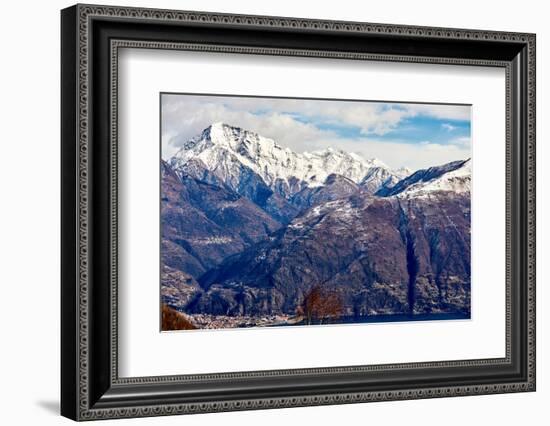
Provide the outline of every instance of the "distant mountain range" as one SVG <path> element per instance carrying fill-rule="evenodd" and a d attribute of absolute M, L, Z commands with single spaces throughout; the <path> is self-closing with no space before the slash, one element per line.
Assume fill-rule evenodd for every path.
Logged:
<path fill-rule="evenodd" d="M 461 160 L 415 172 L 405 169 L 393 170 L 377 159 L 365 159 L 356 154 L 330 149 L 309 153 L 297 153 L 253 132 L 221 123 L 215 123 L 187 142 L 167 161 L 161 161 L 162 194 L 161 207 L 162 235 L 162 296 L 164 302 L 190 315 L 258 316 L 280 314 L 292 315 L 306 292 L 314 286 L 320 286 L 338 294 L 343 303 L 345 315 L 358 317 L 367 315 L 451 313 L 470 314 L 470 208 L 471 160 Z"/>
<path fill-rule="evenodd" d="M 355 154 L 329 148 L 325 150 L 311 153 L 296 153 L 288 148 L 283 148 L 271 139 L 262 137 L 256 133 L 222 123 L 215 123 L 204 130 L 201 134 L 185 143 L 179 151 L 169 160 L 169 164 L 179 176 L 189 176 L 204 182 L 227 188 L 250 199 L 280 221 L 287 222 L 299 213 L 303 205 L 296 206 L 293 200 L 303 201 L 304 196 L 301 191 L 323 186 L 330 175 L 334 174 L 344 177 L 357 184 L 370 193 L 383 187 L 389 187 L 411 172 L 406 169 L 392 170 L 377 159 L 366 160 Z"/>

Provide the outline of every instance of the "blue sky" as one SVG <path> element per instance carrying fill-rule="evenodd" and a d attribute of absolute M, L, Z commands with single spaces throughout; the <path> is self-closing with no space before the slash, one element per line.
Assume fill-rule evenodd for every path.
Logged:
<path fill-rule="evenodd" d="M 471 157 L 471 107 L 466 105 L 428 104 L 298 99 L 188 95 L 182 94 L 163 94 L 161 98 L 162 118 L 162 158 L 169 158 L 185 141 L 198 134 L 211 123 L 221 121 L 257 132 L 274 140 L 281 145 L 298 152 L 321 150 L 330 147 L 356 153 L 368 158 L 378 158 L 391 167 L 406 167 L 416 169 Z"/>
<path fill-rule="evenodd" d="M 412 117 L 403 119 L 396 127 L 388 131 L 378 135 L 379 140 L 384 141 L 406 143 L 411 144 L 429 142 L 441 144 L 447 144 L 452 143 L 455 138 L 469 138 L 471 133 L 471 124 L 470 120 L 443 119 L 426 115 L 419 115 Z M 292 114 L 293 118 L 303 123 L 312 123 L 320 129 L 333 132 L 341 138 L 350 139 L 360 139 L 365 136 L 360 126 L 339 123 L 325 122 L 322 117 L 309 118 L 298 114 Z M 369 134 L 376 135 L 375 131 Z"/>

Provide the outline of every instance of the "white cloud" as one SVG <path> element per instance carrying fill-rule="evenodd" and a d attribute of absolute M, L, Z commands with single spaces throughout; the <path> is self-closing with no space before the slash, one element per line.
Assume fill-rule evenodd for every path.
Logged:
<path fill-rule="evenodd" d="M 464 136 L 462 137 L 458 137 L 450 140 L 448 143 L 452 145 L 464 147 L 469 149 L 469 148 L 471 144 L 471 138 L 468 136 Z"/>
<path fill-rule="evenodd" d="M 245 110 L 235 110 L 217 102 L 207 103 L 185 103 L 163 105 L 162 126 L 162 139 L 163 157 L 168 158 L 189 139 L 197 135 L 205 128 L 214 122 L 220 121 L 254 131 L 266 137 L 272 138 L 278 143 L 284 146 L 288 146 L 299 152 L 316 149 L 318 139 L 336 138 L 334 132 L 319 129 L 312 124 L 299 121 L 288 114 L 277 112 L 270 112 L 263 114 L 254 114 Z"/>
<path fill-rule="evenodd" d="M 341 139 L 332 141 L 328 140 L 323 142 L 328 146 L 336 146 L 347 151 L 357 153 L 366 158 L 378 158 L 392 168 L 407 167 L 416 170 L 471 157 L 471 151 L 469 146 L 449 145 L 445 145 L 424 141 L 420 143 L 408 143 L 383 141 L 374 139 L 365 138 L 363 139 Z"/>
<path fill-rule="evenodd" d="M 447 123 L 442 123 L 441 126 L 444 130 L 446 130 L 450 132 L 454 131 L 457 127 L 452 125 L 453 124 Z"/>

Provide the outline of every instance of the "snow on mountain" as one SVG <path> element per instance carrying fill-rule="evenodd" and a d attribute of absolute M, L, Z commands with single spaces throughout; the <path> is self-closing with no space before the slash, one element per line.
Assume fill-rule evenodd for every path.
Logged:
<path fill-rule="evenodd" d="M 302 211 L 306 210 L 312 206 L 339 199 L 348 197 L 359 192 L 365 192 L 362 187 L 349 179 L 337 174 L 331 174 L 326 179 L 323 186 L 311 187 L 306 187 L 296 194 L 290 199 L 291 203 Z"/>
<path fill-rule="evenodd" d="M 267 186 L 287 198 L 297 193 L 304 188 L 322 186 L 329 175 L 337 174 L 349 179 L 356 183 L 362 182 L 374 168 L 378 172 L 372 173 L 373 181 L 369 185 L 374 187 L 383 181 L 395 181 L 400 177 L 402 172 L 395 172 L 377 159 L 365 159 L 356 154 L 330 148 L 321 151 L 297 153 L 288 148 L 284 148 L 271 139 L 262 136 L 254 132 L 219 122 L 211 125 L 199 135 L 186 142 L 183 146 L 170 160 L 171 166 L 180 173 L 197 174 L 200 169 L 206 170 L 231 188 L 235 189 L 242 184 L 243 178 L 248 178 L 252 172 L 260 176 Z M 384 177 L 373 179 L 379 174 Z"/>
<path fill-rule="evenodd" d="M 406 168 L 402 168 L 397 170 L 392 170 L 383 166 L 375 166 L 370 169 L 360 182 L 360 185 L 370 193 L 374 194 L 374 193 L 382 188 L 391 188 L 402 179 L 411 174 L 410 170 Z"/>
<path fill-rule="evenodd" d="M 412 174 L 413 172 L 413 170 L 407 167 L 400 167 L 402 168 L 394 169 L 393 171 L 396 176 L 400 178 L 398 179 L 402 179 Z"/>
<path fill-rule="evenodd" d="M 383 168 L 389 170 L 389 167 L 377 159 L 365 159 L 357 154 L 353 153 L 348 153 L 344 151 L 331 148 L 310 153 L 304 152 L 301 157 L 305 158 L 302 179 L 308 183 L 308 186 L 318 186 L 323 185 L 328 176 L 332 174 L 336 174 L 351 180 L 356 183 L 360 182 L 367 173 L 374 167 Z"/>
<path fill-rule="evenodd" d="M 425 196 L 436 192 L 445 191 L 451 191 L 457 193 L 468 193 L 471 189 L 471 159 L 467 159 L 451 162 L 443 165 L 420 170 L 395 184 L 392 188 L 386 190 L 383 188 L 377 192 L 377 195 L 387 196 L 414 197 Z"/>

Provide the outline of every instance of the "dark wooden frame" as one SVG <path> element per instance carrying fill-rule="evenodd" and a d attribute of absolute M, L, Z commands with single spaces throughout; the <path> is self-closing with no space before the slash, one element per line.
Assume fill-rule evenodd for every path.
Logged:
<path fill-rule="evenodd" d="M 62 171 L 62 270 L 61 303 L 62 337 L 61 414 L 75 420 L 174 414 L 482 394 L 535 390 L 535 35 L 529 34 L 313 20 L 81 5 L 76 5 L 61 12 L 62 86 L 61 149 Z M 371 366 L 328 367 L 316 369 L 211 374 L 207 375 L 119 378 L 117 364 L 117 298 L 116 275 L 117 243 L 116 203 L 117 199 L 116 136 L 117 51 L 122 47 L 227 51 L 244 54 L 291 55 L 366 60 L 493 66 L 506 68 L 507 138 L 506 182 L 507 202 L 506 220 L 507 339 L 506 358 Z"/>

